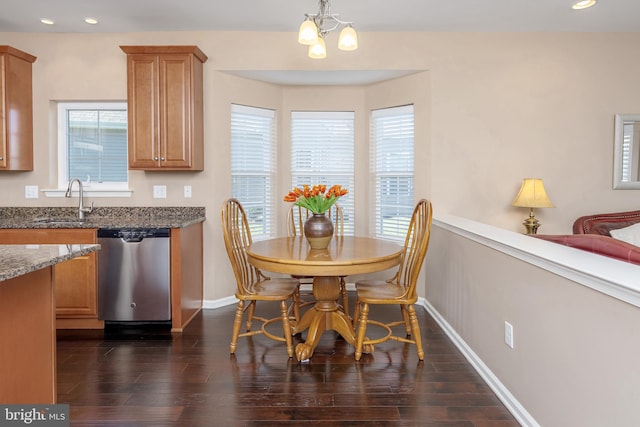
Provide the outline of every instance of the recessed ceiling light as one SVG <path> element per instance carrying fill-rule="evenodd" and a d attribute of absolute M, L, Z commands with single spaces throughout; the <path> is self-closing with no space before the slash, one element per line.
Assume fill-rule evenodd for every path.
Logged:
<path fill-rule="evenodd" d="M 578 1 L 572 5 L 572 9 L 577 10 L 585 9 L 593 6 L 596 4 L 597 0 L 580 0 L 582 1 Z"/>
<path fill-rule="evenodd" d="M 42 18 L 41 17 L 40 22 L 47 25 L 53 25 L 54 23 L 54 21 L 48 18 Z"/>
<path fill-rule="evenodd" d="M 98 20 L 92 17 L 87 17 L 83 20 L 88 24 L 94 25 L 98 23 Z"/>

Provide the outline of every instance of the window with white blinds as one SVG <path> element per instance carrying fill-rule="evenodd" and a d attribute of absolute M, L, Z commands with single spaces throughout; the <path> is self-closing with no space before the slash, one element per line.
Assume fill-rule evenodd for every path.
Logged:
<path fill-rule="evenodd" d="M 373 110 L 371 114 L 370 143 L 370 168 L 373 193 L 372 197 L 373 207 L 370 217 L 374 237 L 403 240 L 406 234 L 414 206 L 414 118 L 413 105 Z"/>
<path fill-rule="evenodd" d="M 231 152 L 232 196 L 240 201 L 248 218 L 253 238 L 270 237 L 274 229 L 273 225 L 272 208 L 274 201 L 273 191 L 276 153 L 275 124 L 275 110 L 231 104 Z"/>
<path fill-rule="evenodd" d="M 125 102 L 112 103 L 60 102 L 58 106 L 58 188 L 66 189 L 68 182 L 71 178 L 79 178 L 85 183 L 85 187 L 91 190 L 128 188 L 127 106 Z"/>
<path fill-rule="evenodd" d="M 355 112 L 323 112 L 293 111 L 291 115 L 291 160 L 292 186 L 301 188 L 303 184 L 313 185 L 322 184 L 329 186 L 340 185 L 350 191 L 337 202 L 343 210 L 344 218 L 344 235 L 353 235 L 355 231 L 355 208 L 353 192 L 355 183 L 354 164 L 355 151 L 354 124 Z"/>

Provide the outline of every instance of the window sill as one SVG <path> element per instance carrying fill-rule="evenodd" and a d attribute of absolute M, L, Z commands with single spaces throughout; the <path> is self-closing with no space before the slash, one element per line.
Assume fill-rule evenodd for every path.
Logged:
<path fill-rule="evenodd" d="M 83 192 L 85 197 L 94 197 L 98 198 L 103 197 L 109 198 L 110 197 L 132 197 L 133 189 L 85 189 Z M 67 189 L 44 189 L 40 191 L 44 193 L 45 197 L 49 197 L 53 198 L 58 197 L 64 197 Z M 75 190 L 71 193 L 73 193 L 73 197 L 77 197 L 79 191 Z"/>

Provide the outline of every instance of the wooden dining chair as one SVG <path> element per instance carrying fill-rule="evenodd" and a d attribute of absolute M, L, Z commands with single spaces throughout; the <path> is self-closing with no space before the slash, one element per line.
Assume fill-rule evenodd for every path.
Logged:
<path fill-rule="evenodd" d="M 234 320 L 230 350 L 231 355 L 235 353 L 238 337 L 252 336 L 258 334 L 262 334 L 276 341 L 286 342 L 288 357 L 293 357 L 292 329 L 291 322 L 295 320 L 289 318 L 289 300 L 294 308 L 294 319 L 299 319 L 298 293 L 299 281 L 291 278 L 271 279 L 263 274 L 260 270 L 249 263 L 246 250 L 252 241 L 249 225 L 244 209 L 238 200 L 232 198 L 224 202 L 222 209 L 222 226 L 225 246 L 234 271 L 237 287 L 236 296 L 238 303 Z M 255 314 L 257 301 L 278 301 L 280 305 L 280 316 L 268 319 Z M 277 321 L 282 321 L 283 336 L 277 336 L 267 330 L 267 325 Z M 240 333 L 243 316 L 246 310 L 247 315 L 245 332 Z M 260 329 L 252 330 L 253 319 L 261 322 Z"/>
<path fill-rule="evenodd" d="M 287 226 L 288 236 L 293 237 L 300 236 L 304 236 L 304 223 L 312 214 L 308 209 L 293 204 L 288 211 L 287 220 Z M 344 236 L 344 217 L 342 208 L 336 203 L 328 210 L 327 215 L 333 222 L 334 226 L 334 237 Z M 345 277 L 340 277 L 340 285 L 343 311 L 348 315 L 348 298 Z M 301 284 L 311 284 L 313 280 L 313 276 L 303 276 L 295 275 L 291 277 L 299 279 Z M 300 307 L 314 303 L 311 301 L 305 301 L 301 299 Z"/>
<path fill-rule="evenodd" d="M 390 339 L 416 345 L 419 360 L 424 360 L 424 351 L 414 305 L 417 301 L 417 294 L 416 289 L 418 277 L 427 252 L 432 221 L 432 206 L 428 200 L 422 199 L 416 205 L 413 212 L 406 237 L 401 262 L 395 276 L 387 281 L 377 280 L 365 280 L 356 282 L 356 293 L 357 297 L 354 314 L 354 327 L 357 325 L 355 359 L 360 360 L 364 345 L 374 345 Z M 386 323 L 369 318 L 369 305 L 382 305 L 399 304 L 403 319 Z M 380 326 L 386 331 L 386 335 L 380 338 L 371 339 L 365 338 L 368 324 Z M 393 328 L 403 324 L 407 336 L 394 335 Z"/>

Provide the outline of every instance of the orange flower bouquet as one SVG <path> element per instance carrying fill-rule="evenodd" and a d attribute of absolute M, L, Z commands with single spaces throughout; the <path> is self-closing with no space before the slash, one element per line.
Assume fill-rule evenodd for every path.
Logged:
<path fill-rule="evenodd" d="M 284 197 L 284 202 L 295 202 L 295 205 L 303 207 L 316 214 L 324 214 L 336 203 L 339 198 L 347 194 L 348 190 L 343 188 L 339 185 L 334 185 L 327 190 L 327 185 L 314 185 L 311 187 L 305 184 L 302 189 L 296 187 Z"/>

